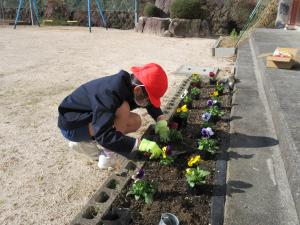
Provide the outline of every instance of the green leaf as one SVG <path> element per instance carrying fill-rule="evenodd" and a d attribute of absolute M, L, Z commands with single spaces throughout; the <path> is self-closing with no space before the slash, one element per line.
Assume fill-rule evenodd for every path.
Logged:
<path fill-rule="evenodd" d="M 145 203 L 148 204 L 153 202 L 153 196 L 151 195 L 145 195 Z"/>

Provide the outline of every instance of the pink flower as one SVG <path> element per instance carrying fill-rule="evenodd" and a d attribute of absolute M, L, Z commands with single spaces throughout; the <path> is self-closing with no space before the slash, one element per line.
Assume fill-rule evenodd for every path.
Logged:
<path fill-rule="evenodd" d="M 213 72 L 209 72 L 209 77 L 214 78 L 215 77 L 215 73 Z"/>

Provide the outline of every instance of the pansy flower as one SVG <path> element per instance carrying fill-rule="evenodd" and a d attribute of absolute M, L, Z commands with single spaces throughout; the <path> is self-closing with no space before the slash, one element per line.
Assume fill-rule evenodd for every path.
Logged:
<path fill-rule="evenodd" d="M 215 91 L 209 95 L 212 97 L 215 97 L 219 96 L 219 92 L 217 91 Z"/>
<path fill-rule="evenodd" d="M 207 102 L 207 106 L 209 106 L 209 107 L 213 105 L 213 100 L 209 99 Z"/>
<path fill-rule="evenodd" d="M 209 77 L 214 78 L 215 77 L 215 73 L 213 72 L 209 72 Z"/>
<path fill-rule="evenodd" d="M 214 135 L 214 133 L 210 127 L 206 127 L 208 128 L 202 128 L 201 133 L 202 136 L 206 138 L 208 138 Z"/>
<path fill-rule="evenodd" d="M 195 155 L 197 156 L 193 156 L 188 162 L 188 166 L 192 167 L 192 166 L 196 165 L 200 162 L 201 158 L 200 155 Z"/>
<path fill-rule="evenodd" d="M 186 103 L 185 106 L 184 104 L 181 108 L 181 112 L 187 112 L 188 110 Z"/>
<path fill-rule="evenodd" d="M 144 175 L 144 171 L 145 172 L 143 168 L 141 168 L 136 174 L 132 176 L 132 179 L 136 180 L 143 179 Z"/>
<path fill-rule="evenodd" d="M 171 146 L 169 145 L 162 148 L 162 152 L 163 150 L 162 155 L 164 159 L 168 157 L 170 154 L 171 156 Z"/>
<path fill-rule="evenodd" d="M 202 120 L 208 122 L 209 121 L 211 117 L 211 113 L 207 112 L 206 112 L 202 114 Z"/>

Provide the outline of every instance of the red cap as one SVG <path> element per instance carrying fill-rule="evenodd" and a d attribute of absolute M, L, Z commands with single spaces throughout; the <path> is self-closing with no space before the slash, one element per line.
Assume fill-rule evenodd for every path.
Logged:
<path fill-rule="evenodd" d="M 160 99 L 165 93 L 168 87 L 168 81 L 167 76 L 164 70 L 158 64 L 152 63 L 150 63 L 140 67 L 135 66 L 130 68 L 136 78 L 144 85 L 147 92 L 150 100 L 153 105 L 158 108 L 161 104 Z"/>

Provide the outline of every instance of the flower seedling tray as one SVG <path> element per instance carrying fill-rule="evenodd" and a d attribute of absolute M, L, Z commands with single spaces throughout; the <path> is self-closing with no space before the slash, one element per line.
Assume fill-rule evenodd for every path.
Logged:
<path fill-rule="evenodd" d="M 200 133 L 203 123 L 201 117 L 206 107 L 206 103 L 214 86 L 208 85 L 202 85 L 199 100 L 193 102 L 193 108 L 189 110 L 189 114 L 186 126 L 181 129 L 183 136 L 183 141 L 176 143 L 169 143 L 173 151 L 184 153 L 174 157 L 174 163 L 170 165 L 161 165 L 159 160 L 150 160 L 146 158 L 141 153 L 136 157 L 134 162 L 130 162 L 124 168 L 124 172 L 116 176 L 110 177 L 108 180 L 92 198 L 84 209 L 75 219 L 72 223 L 74 225 L 89 225 L 93 224 L 98 225 L 113 224 L 152 225 L 159 224 L 162 213 L 171 213 L 177 216 L 181 225 L 206 225 L 210 224 L 215 225 L 223 224 L 224 207 L 226 188 L 226 151 L 229 145 L 229 121 L 231 106 L 231 94 L 227 89 L 220 98 L 224 115 L 214 126 L 215 138 L 218 140 L 219 152 L 211 157 L 201 161 L 201 166 L 211 173 L 206 178 L 206 183 L 195 188 L 190 188 L 186 180 L 185 172 L 188 167 L 187 162 L 190 157 L 200 152 L 197 148 L 197 139 L 201 137 Z M 155 183 L 158 190 L 152 203 L 146 204 L 143 199 L 135 200 L 133 196 L 126 196 L 134 181 L 130 178 L 142 166 L 146 174 L 144 178 Z M 180 97 L 185 88 L 190 89 L 189 85 L 190 81 L 185 80 L 179 90 L 163 111 L 171 118 L 181 101 Z M 160 147 L 165 146 L 160 141 L 158 136 L 154 132 L 153 126 L 150 126 L 142 137 L 157 142 Z M 117 214 L 111 213 L 115 210 L 125 210 L 126 219 L 122 219 L 122 224 Z M 112 221 L 107 223 L 107 219 Z M 118 224 L 113 222 L 118 220 Z"/>
<path fill-rule="evenodd" d="M 237 52 L 237 48 L 233 47 L 220 47 L 221 41 L 225 38 L 221 36 L 216 41 L 213 47 L 212 48 L 212 56 L 219 57 L 231 57 L 235 56 L 236 52 Z"/>

